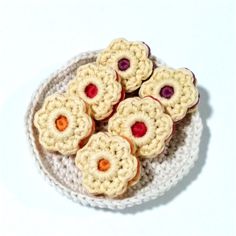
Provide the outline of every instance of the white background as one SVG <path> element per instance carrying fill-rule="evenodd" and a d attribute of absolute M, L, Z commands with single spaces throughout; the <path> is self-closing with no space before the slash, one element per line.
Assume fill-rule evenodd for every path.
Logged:
<path fill-rule="evenodd" d="M 94 1 L 26 0 L 17 1 L 6 0 L 0 2 L 0 236 L 27 235 L 41 236 L 88 235 L 104 236 L 109 235 L 140 235 L 221 236 L 236 235 L 234 222 L 236 209 L 235 204 L 236 195 L 235 166 L 236 153 L 235 132 L 236 70 L 235 45 L 235 5 L 233 0 L 191 0 L 165 1 L 155 0 L 135 1 L 121 0 L 117 1 L 107 0 Z M 153 53 L 175 67 L 189 67 L 197 74 L 201 96 L 200 110 L 204 126 L 199 159 L 191 173 L 173 189 L 164 196 L 147 204 L 120 212 L 114 212 L 83 207 L 62 196 L 46 183 L 38 173 L 33 161 L 24 132 L 24 115 L 32 94 L 39 84 L 50 74 L 72 57 L 83 51 L 104 48 L 115 37 L 124 37 L 130 40 L 142 40 L 150 45 Z"/>

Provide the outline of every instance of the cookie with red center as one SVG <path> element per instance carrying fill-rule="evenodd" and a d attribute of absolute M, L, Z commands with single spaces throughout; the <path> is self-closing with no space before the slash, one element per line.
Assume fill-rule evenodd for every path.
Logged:
<path fill-rule="evenodd" d="M 35 113 L 34 120 L 34 124 L 38 131 L 39 135 L 39 142 L 46 150 L 51 151 L 57 151 L 64 155 L 68 155 L 75 154 L 82 144 L 85 144 L 89 136 L 94 132 L 95 128 L 94 122 L 88 114 L 86 114 L 86 106 L 82 99 L 64 94 L 55 94 L 46 98 L 41 108 Z"/>
<path fill-rule="evenodd" d="M 124 39 L 117 39 L 112 41 L 108 47 L 99 54 L 97 59 L 97 63 L 103 65 L 108 65 L 115 69 L 120 76 L 122 85 L 123 85 L 128 93 L 132 92 L 139 88 L 144 80 L 148 79 L 152 73 L 153 69 L 153 63 L 150 58 L 150 49 L 145 43 L 141 42 L 130 42 Z"/>
<path fill-rule="evenodd" d="M 199 100 L 199 95 L 198 91 L 196 87 L 196 80 L 194 74 L 190 70 L 185 68 L 177 69 L 176 70 L 168 67 L 159 67 L 154 70 L 153 74 L 149 80 L 143 83 L 140 89 L 139 93 L 140 97 L 151 96 L 157 99 L 162 103 L 164 107 L 166 112 L 170 115 L 174 122 L 176 122 L 184 118 L 187 113 L 191 112 L 196 109 L 197 104 Z"/>
<path fill-rule="evenodd" d="M 113 134 L 120 135 L 124 136 L 128 138 L 136 145 L 137 151 L 137 155 L 144 158 L 154 158 L 164 150 L 166 142 L 169 141 L 172 134 L 173 126 L 173 122 L 170 116 L 164 113 L 164 110 L 161 104 L 156 100 L 151 97 L 147 97 L 143 98 L 133 97 L 125 100 L 120 103 L 114 116 L 109 120 L 108 125 L 108 131 Z"/>
<path fill-rule="evenodd" d="M 138 182 L 140 175 L 140 165 L 138 159 L 132 154 L 130 144 L 127 140 L 119 136 L 110 134 L 106 132 L 100 132 L 91 136 L 89 142 L 81 149 L 77 152 L 75 162 L 77 167 L 81 170 L 82 174 L 82 181 L 83 185 L 88 192 L 95 195 L 100 195 L 102 194 L 112 198 L 116 197 L 122 194 L 126 191 L 128 187 L 133 185 Z"/>
<path fill-rule="evenodd" d="M 115 71 L 110 67 L 98 65 L 90 63 L 79 67 L 76 73 L 76 78 L 71 81 L 68 86 L 67 93 L 71 95 L 80 97 L 88 106 L 90 110 L 90 113 L 95 120 L 102 120 L 110 116 L 117 105 L 123 97 L 123 93 L 122 88 L 119 77 Z"/>

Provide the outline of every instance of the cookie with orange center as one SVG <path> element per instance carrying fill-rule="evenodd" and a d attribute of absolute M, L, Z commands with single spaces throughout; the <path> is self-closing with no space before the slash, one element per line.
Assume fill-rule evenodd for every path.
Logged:
<path fill-rule="evenodd" d="M 140 89 L 139 93 L 140 97 L 151 96 L 157 99 L 162 103 L 164 107 L 166 112 L 170 115 L 174 122 L 176 122 L 184 118 L 186 114 L 195 110 L 199 101 L 199 95 L 198 91 L 196 87 L 196 80 L 194 74 L 188 69 L 184 68 L 178 69 L 174 69 L 167 67 L 159 67 L 154 70 L 153 74 L 149 80 L 143 83 Z"/>
<path fill-rule="evenodd" d="M 90 63 L 79 67 L 76 73 L 76 78 L 69 83 L 67 91 L 68 94 L 79 97 L 87 104 L 90 109 L 90 113 L 95 120 L 103 120 L 110 116 L 118 103 L 124 98 L 125 93 L 121 86 L 119 77 L 117 73 L 110 67 L 98 65 Z"/>
<path fill-rule="evenodd" d="M 91 136 L 89 142 L 81 149 L 77 152 L 75 162 L 77 167 L 81 170 L 82 174 L 82 181 L 83 185 L 88 192 L 95 195 L 104 195 L 113 198 L 118 196 L 122 194 L 126 191 L 128 187 L 134 185 L 139 180 L 140 172 L 140 165 L 138 159 L 132 154 L 130 144 L 127 140 L 119 136 L 110 134 L 106 132 L 100 132 Z"/>
<path fill-rule="evenodd" d="M 141 98 L 136 97 L 132 98 L 129 98 L 121 102 L 118 107 L 116 112 L 113 117 L 109 120 L 108 125 L 108 131 L 113 134 L 120 135 L 127 137 L 136 145 L 137 151 L 137 155 L 144 158 L 154 158 L 164 150 L 166 142 L 169 141 L 172 134 L 173 128 L 173 122 L 170 116 L 164 113 L 164 110 L 161 104 L 156 100 L 151 97 Z"/>
<path fill-rule="evenodd" d="M 84 145 L 89 136 L 91 136 L 95 129 L 94 123 L 90 116 L 86 112 L 86 106 L 84 102 L 78 97 L 68 96 L 65 94 L 55 94 L 46 98 L 41 108 L 35 113 L 34 120 L 34 124 L 38 131 L 39 135 L 39 142 L 46 150 L 51 151 L 57 151 L 64 155 L 68 155 L 75 154 L 80 147 Z"/>
<path fill-rule="evenodd" d="M 150 58 L 150 49 L 145 43 L 141 42 L 131 42 L 124 39 L 117 39 L 112 41 L 108 47 L 99 54 L 97 59 L 97 63 L 103 65 L 108 65 L 115 69 L 120 76 L 122 85 L 125 87 L 126 92 L 130 93 L 134 91 L 140 87 L 142 82 L 143 81 L 149 78 L 153 71 L 153 63 Z"/>

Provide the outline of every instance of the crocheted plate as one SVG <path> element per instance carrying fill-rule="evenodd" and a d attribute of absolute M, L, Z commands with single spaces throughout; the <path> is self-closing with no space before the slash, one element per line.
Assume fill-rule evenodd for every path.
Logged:
<path fill-rule="evenodd" d="M 64 92 L 68 83 L 74 75 L 77 67 L 96 60 L 98 51 L 94 51 L 80 54 L 69 62 L 66 66 L 59 70 L 44 82 L 37 91 L 34 96 L 29 107 L 26 117 L 27 136 L 37 164 L 41 173 L 45 175 L 46 179 L 59 191 L 71 199 L 84 205 L 88 205 L 95 207 L 114 209 L 122 209 L 143 203 L 161 196 L 185 176 L 193 166 L 198 156 L 198 152 L 202 127 L 201 119 L 198 112 L 189 115 L 176 126 L 176 131 L 172 139 L 166 148 L 165 152 L 158 157 L 151 160 L 141 160 L 142 175 L 138 184 L 129 188 L 127 192 L 117 199 L 110 199 L 100 196 L 98 197 L 89 195 L 84 189 L 81 182 L 81 173 L 75 165 L 73 156 L 65 156 L 58 154 L 48 152 L 43 149 L 38 140 L 38 134 L 33 124 L 34 113 L 40 108 L 45 98 L 46 97 L 56 92 Z M 162 61 L 153 57 L 152 59 L 159 65 L 165 65 Z M 97 128 L 101 130 L 106 130 L 106 124 Z"/>

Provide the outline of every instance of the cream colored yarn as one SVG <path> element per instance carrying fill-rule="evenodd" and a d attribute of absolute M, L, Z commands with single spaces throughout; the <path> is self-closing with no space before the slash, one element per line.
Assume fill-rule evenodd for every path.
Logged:
<path fill-rule="evenodd" d="M 177 70 L 167 67 L 160 67 L 155 69 L 153 74 L 149 80 L 143 83 L 139 91 L 139 97 L 152 96 L 158 99 L 164 106 L 166 111 L 172 118 L 175 122 L 180 120 L 185 117 L 186 113 L 190 112 L 193 107 L 198 103 L 199 96 L 198 91 L 194 83 L 196 82 L 193 73 L 187 69 L 183 68 Z M 161 89 L 165 86 L 170 86 L 174 88 L 174 95 L 168 99 L 161 96 L 160 93 Z"/>
<path fill-rule="evenodd" d="M 87 137 L 91 133 L 93 128 L 93 124 L 92 120 L 86 113 L 86 107 L 83 101 L 76 97 L 70 97 L 64 94 L 60 94 L 56 93 L 46 98 L 41 109 L 36 112 L 34 118 L 34 124 L 37 128 L 39 133 L 39 141 L 46 150 L 53 151 L 57 151 L 65 155 L 75 154 L 78 149 L 80 141 Z M 56 128 L 55 121 L 61 115 L 65 116 L 68 121 L 68 127 L 64 131 L 60 131 Z"/>
<path fill-rule="evenodd" d="M 68 94 L 77 96 L 83 99 L 90 107 L 92 116 L 97 120 L 102 120 L 109 116 L 113 111 L 113 106 L 118 103 L 121 98 L 122 92 L 122 87 L 119 81 L 119 78 L 115 71 L 111 68 L 106 66 L 97 65 L 93 63 L 89 63 L 78 68 L 76 74 L 76 78 L 71 81 L 68 86 L 68 91 L 67 89 Z M 93 84 L 97 87 L 98 91 L 97 95 L 93 98 L 89 98 L 85 93 L 85 89 L 89 84 Z"/>
<path fill-rule="evenodd" d="M 153 70 L 153 65 L 152 61 L 148 58 L 149 56 L 149 49 L 144 43 L 140 42 L 130 42 L 124 39 L 117 39 L 112 41 L 108 47 L 98 55 L 97 63 L 103 65 L 109 65 L 113 67 L 118 73 L 121 77 L 121 81 L 127 92 L 131 92 L 137 89 L 141 86 L 142 81 L 147 79 L 151 74 Z M 130 62 L 130 66 L 126 71 L 121 71 L 118 66 L 118 61 L 123 58 L 127 58 Z"/>
<path fill-rule="evenodd" d="M 169 140 L 172 133 L 173 123 L 169 115 L 165 114 L 162 107 L 160 103 L 151 97 L 147 97 L 142 99 L 138 97 L 129 98 L 121 102 L 118 107 L 116 112 L 110 119 L 108 123 L 108 130 L 109 132 L 127 137 L 133 141 L 137 145 L 138 149 L 138 156 L 146 158 L 151 158 L 155 157 L 159 154 L 164 150 L 166 141 Z M 147 130 L 146 134 L 142 137 L 134 137 L 131 130 L 132 125 L 136 122 L 140 122 L 140 121 L 145 123 Z"/>
<path fill-rule="evenodd" d="M 119 136 L 112 135 L 108 133 L 99 132 L 99 133 L 92 135 L 89 141 L 84 148 L 78 151 L 76 157 L 75 162 L 77 166 L 82 172 L 82 181 L 84 186 L 88 192 L 96 195 L 101 194 L 106 195 L 110 197 L 116 197 L 120 195 L 125 192 L 128 186 L 128 182 L 134 178 L 137 172 L 138 168 L 138 161 L 136 157 L 131 155 L 131 151 L 130 144 L 126 140 Z M 100 171 L 98 168 L 98 164 L 101 159 L 107 160 L 110 164 L 110 168 L 105 171 Z"/>
<path fill-rule="evenodd" d="M 198 157 L 199 146 L 202 129 L 202 123 L 198 112 L 189 115 L 182 121 L 177 124 L 175 134 L 167 147 L 166 151 L 154 159 L 149 159 L 141 160 L 141 177 L 139 182 L 134 186 L 128 188 L 128 191 L 119 198 L 112 199 L 102 196 L 92 196 L 87 193 L 82 185 L 82 173 L 75 165 L 74 160 L 74 156 L 61 155 L 56 153 L 48 152 L 39 145 L 39 138 L 37 130 L 33 124 L 34 114 L 41 106 L 42 101 L 48 96 L 56 92 L 65 92 L 69 81 L 75 77 L 76 69 L 80 66 L 95 61 L 97 57 L 98 51 L 92 52 L 82 53 L 73 59 L 42 83 L 34 95 L 29 106 L 26 116 L 26 132 L 32 153 L 39 171 L 45 178 L 45 180 L 59 192 L 74 201 L 83 205 L 87 206 L 112 209 L 122 209 L 135 206 L 157 198 L 165 193 L 174 186 L 190 171 Z M 157 65 L 160 66 L 165 64 L 159 59 L 155 59 Z M 107 130 L 105 125 L 102 130 Z"/>

